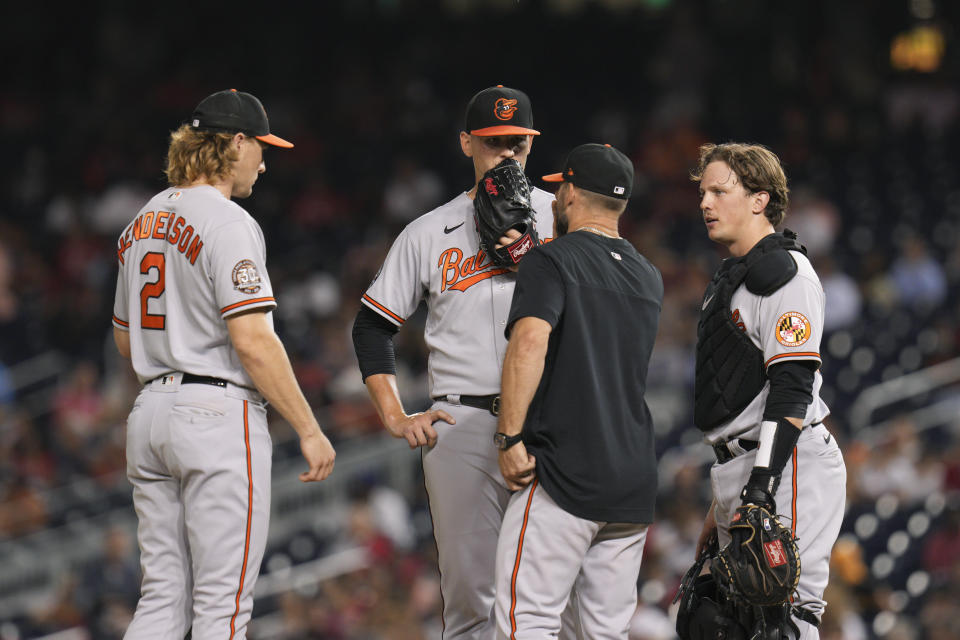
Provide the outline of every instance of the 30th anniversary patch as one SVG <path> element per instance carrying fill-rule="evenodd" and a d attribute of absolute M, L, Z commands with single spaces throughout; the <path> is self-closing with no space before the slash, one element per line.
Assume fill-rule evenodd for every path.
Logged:
<path fill-rule="evenodd" d="M 260 291 L 261 287 L 261 281 L 259 273 L 254 263 L 251 260 L 245 259 L 237 263 L 233 269 L 232 278 L 234 284 L 234 288 L 245 294 L 254 294 Z"/>

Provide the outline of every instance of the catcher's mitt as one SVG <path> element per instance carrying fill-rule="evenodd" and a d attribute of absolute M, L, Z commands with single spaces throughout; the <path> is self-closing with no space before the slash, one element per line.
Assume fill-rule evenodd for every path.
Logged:
<path fill-rule="evenodd" d="M 787 602 L 797 587 L 801 566 L 796 538 L 790 529 L 782 526 L 778 518 L 763 507 L 749 504 L 738 507 L 730 525 L 731 542 L 717 553 L 717 561 L 713 563 L 712 570 L 720 586 L 728 591 L 731 598 L 753 605 L 764 606 L 778 605 Z"/>
<path fill-rule="evenodd" d="M 474 218 L 479 235 L 480 247 L 498 266 L 507 267 L 517 265 L 524 255 L 540 243 L 534 222 L 534 212 L 531 204 L 530 185 L 519 163 L 513 159 L 505 159 L 495 167 L 486 172 L 478 184 L 474 205 Z M 521 235 L 508 245 L 495 248 L 499 241 L 510 229 L 516 229 Z"/>

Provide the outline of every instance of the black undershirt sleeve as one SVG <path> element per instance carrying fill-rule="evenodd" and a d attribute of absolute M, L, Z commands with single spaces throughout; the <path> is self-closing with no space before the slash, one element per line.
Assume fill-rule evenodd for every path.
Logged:
<path fill-rule="evenodd" d="M 805 417 L 807 408 L 813 401 L 813 387 L 815 372 L 820 363 L 809 361 L 788 361 L 772 365 L 767 371 L 770 382 L 770 391 L 766 402 L 763 420 L 770 420 L 791 417 L 801 419 Z"/>
<path fill-rule="evenodd" d="M 392 336 L 398 332 L 398 327 L 364 305 L 361 305 L 353 326 L 352 335 L 355 351 L 363 379 L 375 374 L 396 374 L 395 351 Z"/>

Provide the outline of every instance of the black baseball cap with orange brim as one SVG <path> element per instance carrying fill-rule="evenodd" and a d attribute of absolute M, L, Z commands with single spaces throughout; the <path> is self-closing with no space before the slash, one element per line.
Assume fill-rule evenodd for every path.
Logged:
<path fill-rule="evenodd" d="M 581 145 L 573 149 L 567 156 L 562 172 L 546 175 L 541 178 L 547 182 L 568 182 L 579 188 L 610 197 L 625 200 L 630 199 L 634 178 L 634 169 L 632 161 L 624 154 L 608 144 L 589 143 Z"/>
<path fill-rule="evenodd" d="M 195 130 L 231 133 L 241 132 L 270 145 L 283 148 L 291 148 L 295 146 L 290 142 L 270 133 L 269 123 L 266 112 L 261 102 L 251 94 L 231 89 L 217 92 L 203 99 L 194 110 L 189 123 Z"/>
<path fill-rule="evenodd" d="M 497 85 L 483 90 L 474 95 L 468 104 L 466 110 L 464 130 L 473 135 L 485 137 L 511 135 L 540 135 L 539 131 L 533 129 L 532 110 L 529 97 L 522 91 Z"/>

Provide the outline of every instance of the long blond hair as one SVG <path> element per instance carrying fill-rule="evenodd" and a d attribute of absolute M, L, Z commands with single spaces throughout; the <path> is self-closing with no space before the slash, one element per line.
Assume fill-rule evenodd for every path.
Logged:
<path fill-rule="evenodd" d="M 202 179 L 212 182 L 228 178 L 233 170 L 233 164 L 239 157 L 239 151 L 231 144 L 234 134 L 217 132 L 198 131 L 186 123 L 171 134 L 166 161 L 165 173 L 171 186 L 184 186 Z"/>

